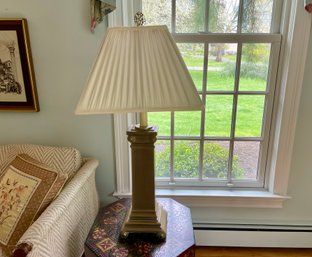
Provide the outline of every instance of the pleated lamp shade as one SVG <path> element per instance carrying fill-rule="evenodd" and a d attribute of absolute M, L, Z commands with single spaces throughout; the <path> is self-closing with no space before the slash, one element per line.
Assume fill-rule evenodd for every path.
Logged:
<path fill-rule="evenodd" d="M 96 114 L 126 112 L 148 112 L 171 111 L 198 110 L 203 108 L 201 100 L 185 64 L 173 39 L 166 26 L 145 26 L 141 27 L 131 27 L 109 28 L 102 44 L 100 51 L 89 75 L 86 86 L 83 91 L 75 112 L 77 114 Z"/>

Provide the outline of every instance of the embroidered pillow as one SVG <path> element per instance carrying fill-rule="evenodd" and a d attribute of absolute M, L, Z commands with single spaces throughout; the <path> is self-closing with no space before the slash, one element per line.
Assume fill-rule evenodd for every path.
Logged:
<path fill-rule="evenodd" d="M 67 174 L 55 170 L 45 165 L 25 154 L 20 154 L 10 163 L 0 178 L 0 245 L 2 245 L 8 249 L 15 246 L 19 239 L 27 229 L 44 210 L 52 200 L 56 198 L 67 180 Z"/>

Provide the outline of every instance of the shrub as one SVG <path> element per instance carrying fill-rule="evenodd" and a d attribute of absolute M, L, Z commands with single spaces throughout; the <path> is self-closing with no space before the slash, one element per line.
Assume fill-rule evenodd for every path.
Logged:
<path fill-rule="evenodd" d="M 174 154 L 174 176 L 184 178 L 194 178 L 198 177 L 199 163 L 199 145 L 194 143 L 188 143 L 183 141 L 175 144 Z M 209 178 L 227 178 L 228 162 L 228 150 L 220 145 L 212 143 L 207 143 L 204 145 L 203 168 L 203 173 L 204 177 Z M 162 150 L 156 154 L 157 158 L 156 165 L 156 172 L 158 177 L 170 177 L 170 145 L 164 145 Z M 238 162 L 238 157 L 234 155 L 232 168 L 233 177 L 238 178 L 242 177 L 243 171 Z"/>
<path fill-rule="evenodd" d="M 240 70 L 240 73 L 241 77 L 266 80 L 267 78 L 268 68 L 267 70 L 267 65 L 260 63 L 246 62 L 242 62 Z M 222 76 L 229 76 L 234 77 L 235 75 L 236 70 L 236 66 L 234 62 L 228 61 L 226 62 L 225 63 L 224 68 L 221 73 Z"/>
<path fill-rule="evenodd" d="M 205 177 L 212 178 L 227 178 L 228 164 L 228 160 L 229 154 L 228 149 L 225 148 L 217 144 L 209 143 L 205 144 L 204 148 L 203 167 L 203 174 Z M 233 177 L 238 178 L 242 177 L 243 173 L 243 169 L 240 166 L 238 162 L 238 156 L 233 155 L 232 173 Z"/>

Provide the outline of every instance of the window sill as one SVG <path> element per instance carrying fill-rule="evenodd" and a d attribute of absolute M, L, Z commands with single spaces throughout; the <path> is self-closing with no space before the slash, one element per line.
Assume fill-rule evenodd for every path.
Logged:
<path fill-rule="evenodd" d="M 198 189 L 194 190 L 176 189 L 156 189 L 156 193 L 157 197 L 164 197 L 171 198 L 189 207 L 229 207 L 252 208 L 282 208 L 284 201 L 292 197 L 279 195 L 266 191 L 258 190 L 230 190 Z M 114 193 L 114 197 L 130 197 L 130 194 L 124 193 Z"/>
<path fill-rule="evenodd" d="M 157 197 L 168 197 L 172 198 L 185 205 L 191 207 L 237 207 L 260 208 L 282 208 L 284 200 L 290 199 L 291 197 L 274 194 L 268 191 L 254 190 L 215 190 L 211 189 L 207 190 L 200 189 L 194 190 L 168 189 L 157 189 L 156 192 Z"/>

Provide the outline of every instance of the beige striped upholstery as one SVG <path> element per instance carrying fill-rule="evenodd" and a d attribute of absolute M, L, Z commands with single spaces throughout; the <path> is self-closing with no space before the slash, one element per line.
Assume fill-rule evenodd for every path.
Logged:
<path fill-rule="evenodd" d="M 58 147 L 37 145 L 27 144 L 8 144 L 6 145 L 0 145 L 0 173 L 1 175 L 5 168 L 11 161 L 13 161 L 16 155 L 24 153 L 56 170 L 61 170 L 68 173 L 69 177 L 72 177 L 75 172 L 80 168 L 82 159 L 80 153 L 77 149 L 70 147 Z"/>
<path fill-rule="evenodd" d="M 26 256 L 31 257 L 80 257 L 83 252 L 84 242 L 96 216 L 99 208 L 99 204 L 98 195 L 95 184 L 95 171 L 98 165 L 98 161 L 94 159 L 88 159 L 68 183 L 58 196 L 41 215 L 29 228 L 20 239 L 18 244 L 27 242 L 32 245 L 32 251 Z M 44 152 L 43 148 L 49 150 L 53 150 L 52 148 L 32 145 L 8 145 L 0 146 L 0 169 L 4 166 L 2 163 L 7 155 L 10 159 L 13 152 L 18 152 L 21 150 L 28 150 L 27 154 L 43 162 L 56 168 L 63 166 L 66 170 L 74 172 L 74 167 L 78 166 L 77 161 L 82 161 L 79 152 L 75 154 L 69 154 L 66 150 L 71 148 L 56 149 L 58 161 L 52 160 L 51 155 Z M 0 257 L 10 257 L 5 255 L 0 249 Z M 70 164 L 69 155 L 71 156 L 72 160 L 75 164 Z M 10 154 L 5 154 L 3 149 L 7 149 Z M 66 161 L 61 159 L 61 156 L 65 157 Z"/>
<path fill-rule="evenodd" d="M 8 256 L 7 256 L 3 250 L 2 250 L 0 246 L 0 257 L 10 257 Z"/>
<path fill-rule="evenodd" d="M 59 196 L 45 211 L 39 218 L 26 232 L 21 238 L 19 243 L 25 242 L 33 244 L 33 248 L 28 257 L 80 257 L 83 252 L 84 242 L 96 216 L 99 206 L 98 197 L 95 185 L 94 171 L 98 164 L 96 160 L 89 160 L 63 190 Z"/>

